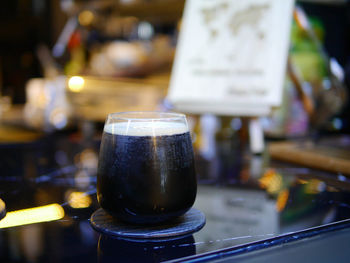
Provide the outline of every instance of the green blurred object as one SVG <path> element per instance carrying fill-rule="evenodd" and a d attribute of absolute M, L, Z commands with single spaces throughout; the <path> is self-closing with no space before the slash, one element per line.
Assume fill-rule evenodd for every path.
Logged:
<path fill-rule="evenodd" d="M 293 21 L 291 35 L 291 45 L 290 56 L 292 61 L 300 71 L 303 79 L 308 82 L 318 84 L 322 83 L 323 78 L 327 76 L 327 69 L 326 62 L 323 58 L 321 53 L 319 52 L 317 44 L 310 38 L 306 31 L 301 28 L 295 21 Z M 314 31 L 316 36 L 322 44 L 324 36 L 324 28 L 322 24 L 319 20 L 315 19 L 310 19 L 311 26 Z"/>

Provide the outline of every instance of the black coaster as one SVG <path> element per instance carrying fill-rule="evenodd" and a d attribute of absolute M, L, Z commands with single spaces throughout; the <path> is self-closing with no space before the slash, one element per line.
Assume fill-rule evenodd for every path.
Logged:
<path fill-rule="evenodd" d="M 6 208 L 5 204 L 1 198 L 0 201 L 0 220 L 5 217 L 6 213 Z"/>
<path fill-rule="evenodd" d="M 116 219 L 111 216 L 101 208 L 93 213 L 91 217 L 90 222 L 93 228 L 102 233 L 124 238 L 145 239 L 152 239 L 167 238 L 186 235 L 199 231 L 204 226 L 206 221 L 205 216 L 202 212 L 194 208 L 192 208 L 185 214 L 168 222 L 158 225 L 135 225 L 127 224 Z"/>

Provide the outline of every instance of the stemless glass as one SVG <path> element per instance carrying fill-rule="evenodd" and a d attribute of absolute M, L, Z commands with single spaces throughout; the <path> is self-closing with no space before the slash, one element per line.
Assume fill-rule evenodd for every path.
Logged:
<path fill-rule="evenodd" d="M 100 206 L 114 217 L 130 223 L 145 224 L 162 222 L 183 214 L 191 208 L 195 200 L 197 188 L 192 143 L 185 115 L 176 113 L 152 112 L 124 112 L 109 114 L 105 123 L 100 150 L 97 180 L 97 195 Z"/>

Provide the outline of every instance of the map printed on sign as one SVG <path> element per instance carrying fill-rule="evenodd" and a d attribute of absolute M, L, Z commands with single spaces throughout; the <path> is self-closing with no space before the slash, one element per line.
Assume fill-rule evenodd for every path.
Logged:
<path fill-rule="evenodd" d="M 186 4 L 172 73 L 168 98 L 177 109 L 191 112 L 209 112 L 221 114 L 230 114 L 256 116 L 269 114 L 270 107 L 280 105 L 282 97 L 282 90 L 285 73 L 289 42 L 290 29 L 294 0 L 247 0 L 243 1 L 235 0 L 187 0 Z"/>

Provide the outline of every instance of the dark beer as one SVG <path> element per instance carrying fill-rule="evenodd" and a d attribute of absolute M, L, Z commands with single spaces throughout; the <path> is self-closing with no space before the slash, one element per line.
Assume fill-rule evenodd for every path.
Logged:
<path fill-rule="evenodd" d="M 178 125 L 168 128 L 158 123 L 155 128 L 150 128 L 150 124 L 144 123 L 129 129 L 126 135 L 118 125 L 107 125 L 103 135 L 99 163 L 97 188 L 98 200 L 102 208 L 116 218 L 133 223 L 155 223 L 162 222 L 177 216 L 181 215 L 191 208 L 195 200 L 196 192 L 196 182 L 192 144 L 189 132 Z"/>

